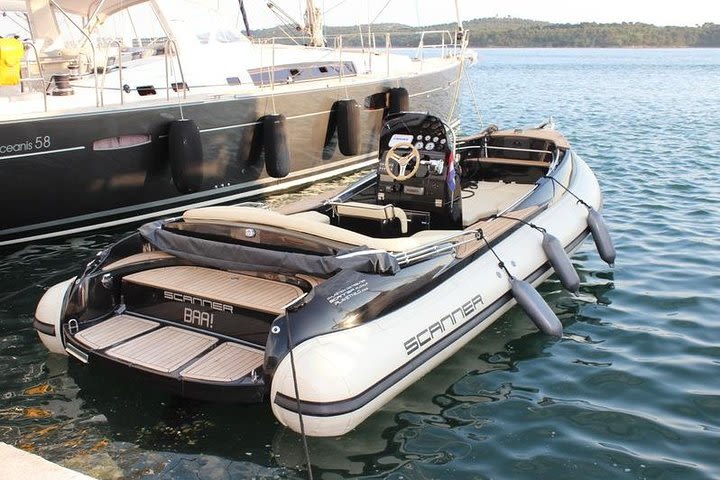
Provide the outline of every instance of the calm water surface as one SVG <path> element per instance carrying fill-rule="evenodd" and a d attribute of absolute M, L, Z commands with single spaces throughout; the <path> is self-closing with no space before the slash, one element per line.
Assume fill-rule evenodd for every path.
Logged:
<path fill-rule="evenodd" d="M 566 327 L 562 341 L 540 335 L 520 312 L 513 310 L 492 328 L 344 438 L 309 440 L 315 478 L 468 479 L 608 478 L 635 479 L 708 479 L 720 477 L 720 104 L 720 50 L 479 50 L 479 64 L 468 70 L 461 109 L 465 134 L 479 130 L 481 122 L 507 127 L 534 125 L 551 116 L 597 173 L 605 194 L 605 213 L 619 253 L 614 270 L 601 263 L 589 240 L 572 259 L 583 280 L 579 296 L 568 295 L 553 277 L 540 288 Z M 221 406 L 178 400 L 143 387 L 89 376 L 87 370 L 62 358 L 46 354 L 31 326 L 35 303 L 47 287 L 76 273 L 80 263 L 125 232 L 115 231 L 27 247 L 0 258 L 0 440 L 101 478 L 305 478 L 300 437 L 279 426 L 266 406 Z M 482 118 L 471 99 L 474 90 Z"/>

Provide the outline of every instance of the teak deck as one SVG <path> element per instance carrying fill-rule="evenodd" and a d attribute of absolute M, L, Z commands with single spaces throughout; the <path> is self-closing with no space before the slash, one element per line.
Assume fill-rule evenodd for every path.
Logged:
<path fill-rule="evenodd" d="M 278 315 L 284 311 L 284 307 L 303 294 L 302 289 L 297 286 L 273 280 L 238 273 L 193 266 L 174 266 L 147 270 L 125 276 L 124 281 L 155 288 L 170 290 L 187 295 L 194 296 L 243 307 L 262 312 Z"/>
<path fill-rule="evenodd" d="M 217 338 L 197 332 L 171 326 L 159 327 L 160 323 L 126 314 L 122 314 L 111 318 L 78 333 L 75 338 L 86 346 L 98 350 L 107 349 L 105 354 L 110 357 L 152 371 L 167 374 L 178 371 L 181 378 L 192 380 L 223 382 L 235 381 L 249 374 L 263 364 L 264 353 L 260 350 L 236 343 L 225 342 L 213 348 L 219 342 Z"/>

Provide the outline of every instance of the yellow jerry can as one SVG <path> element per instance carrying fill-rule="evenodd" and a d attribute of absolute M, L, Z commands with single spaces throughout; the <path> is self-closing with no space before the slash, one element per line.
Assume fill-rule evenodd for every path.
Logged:
<path fill-rule="evenodd" d="M 21 63 L 24 53 L 23 43 L 19 40 L 14 38 L 0 38 L 0 86 L 17 85 L 20 83 L 20 69 Z"/>

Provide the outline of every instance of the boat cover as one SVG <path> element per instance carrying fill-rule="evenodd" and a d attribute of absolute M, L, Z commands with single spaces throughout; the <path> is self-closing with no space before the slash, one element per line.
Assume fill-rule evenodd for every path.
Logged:
<path fill-rule="evenodd" d="M 366 247 L 362 247 L 342 252 L 335 256 L 329 255 L 316 255 L 272 250 L 193 237 L 176 233 L 163 228 L 166 222 L 161 220 L 146 224 L 139 228 L 141 236 L 157 249 L 199 265 L 231 270 L 270 271 L 274 272 L 301 273 L 323 276 L 331 275 L 344 269 L 367 273 L 395 274 L 400 268 L 395 257 L 385 251 L 371 250 Z"/>

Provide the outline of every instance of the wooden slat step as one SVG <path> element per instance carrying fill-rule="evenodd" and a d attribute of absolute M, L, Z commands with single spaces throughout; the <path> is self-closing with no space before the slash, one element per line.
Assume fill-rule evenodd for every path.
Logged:
<path fill-rule="evenodd" d="M 168 373 L 176 370 L 189 362 L 216 343 L 217 339 L 207 335 L 174 327 L 164 327 L 115 347 L 107 351 L 107 355 L 130 363 L 163 373 Z"/>
<path fill-rule="evenodd" d="M 179 373 L 182 378 L 189 379 L 222 382 L 231 382 L 239 379 L 247 375 L 253 370 L 261 366 L 264 358 L 264 352 L 246 346 L 232 343 L 223 343 Z"/>
<path fill-rule="evenodd" d="M 303 290 L 294 285 L 267 279 L 237 273 L 194 266 L 175 266 L 147 270 L 125 276 L 123 280 L 150 287 L 170 290 L 192 296 L 200 297 L 277 315 L 283 312 L 283 307 L 303 294 Z"/>
<path fill-rule="evenodd" d="M 93 349 L 103 349 L 141 334 L 150 330 L 158 326 L 157 322 L 152 321 L 128 315 L 122 314 L 111 318 L 91 327 L 81 331 L 75 335 L 76 339 L 85 345 Z"/>

